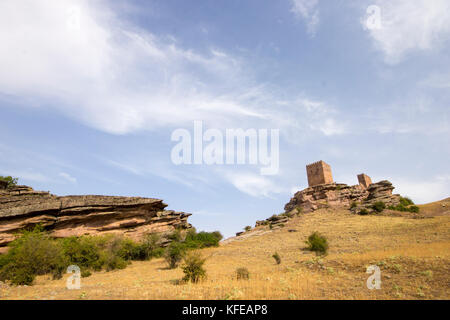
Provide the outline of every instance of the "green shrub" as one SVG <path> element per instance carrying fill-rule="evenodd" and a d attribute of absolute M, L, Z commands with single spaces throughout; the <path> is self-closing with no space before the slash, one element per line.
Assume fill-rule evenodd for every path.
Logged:
<path fill-rule="evenodd" d="M 368 215 L 369 213 L 367 209 L 362 209 L 357 213 L 360 215 Z"/>
<path fill-rule="evenodd" d="M 31 231 L 26 231 L 18 238 L 9 244 L 9 251 L 1 258 L 0 281 L 10 280 L 13 285 L 31 285 L 36 275 L 52 274 L 54 279 L 61 278 L 64 271 L 68 263 L 68 261 L 59 242 L 51 239 L 47 233 L 43 231 L 41 227 L 37 226 Z"/>
<path fill-rule="evenodd" d="M 237 269 L 236 270 L 236 278 L 239 280 L 248 280 L 250 274 L 247 268 L 242 267 Z"/>
<path fill-rule="evenodd" d="M 355 202 L 353 201 L 350 206 L 350 209 L 353 209 L 357 207 L 357 202 Z"/>
<path fill-rule="evenodd" d="M 372 206 L 372 209 L 379 213 L 381 213 L 386 207 L 385 203 L 381 201 L 379 201 L 375 202 Z"/>
<path fill-rule="evenodd" d="M 69 237 L 62 240 L 63 250 L 68 259 L 70 264 L 76 265 L 83 269 L 92 269 L 98 271 L 102 269 L 103 263 L 101 249 L 105 244 L 105 239 L 97 237 L 87 236 L 83 236 L 81 237 Z"/>
<path fill-rule="evenodd" d="M 172 242 L 166 249 L 164 255 L 164 256 L 169 268 L 172 269 L 176 268 L 183 257 L 185 255 L 186 247 L 184 244 L 177 242 Z"/>
<path fill-rule="evenodd" d="M 406 197 L 400 197 L 400 204 L 405 207 L 407 207 L 411 205 L 414 205 L 414 203 L 410 198 Z"/>
<path fill-rule="evenodd" d="M 243 229 L 247 232 L 250 231 L 252 229 L 251 226 L 247 226 Z"/>
<path fill-rule="evenodd" d="M 281 263 L 281 259 L 278 253 L 276 251 L 272 256 L 275 260 L 277 264 L 280 264 Z"/>
<path fill-rule="evenodd" d="M 174 230 L 171 234 L 169 234 L 167 238 L 172 241 L 179 242 L 182 240 L 181 231 L 178 229 Z"/>
<path fill-rule="evenodd" d="M 0 180 L 8 182 L 7 187 L 11 187 L 16 186 L 18 182 L 18 178 L 14 178 L 10 176 L 0 176 Z"/>
<path fill-rule="evenodd" d="M 138 247 L 135 258 L 135 260 L 147 260 L 152 258 L 161 257 L 165 250 L 161 246 L 161 236 L 155 233 L 151 233 L 146 235 L 143 239 Z"/>
<path fill-rule="evenodd" d="M 407 198 L 400 198 L 400 202 L 398 205 L 394 206 L 389 206 L 388 209 L 397 211 L 406 212 L 418 213 L 420 209 L 419 207 L 415 205 L 410 205 L 406 206 L 403 204 L 413 202 Z M 407 199 L 409 200 L 404 200 Z"/>
<path fill-rule="evenodd" d="M 185 275 L 183 279 L 185 281 L 189 281 L 193 283 L 197 283 L 198 282 L 206 277 L 206 271 L 203 267 L 206 260 L 197 252 L 192 252 L 184 257 L 183 262 L 182 269 Z"/>
<path fill-rule="evenodd" d="M 205 232 L 203 231 L 198 233 L 194 230 L 189 230 L 186 235 L 184 243 L 187 248 L 191 249 L 211 247 L 217 247 L 220 241 L 223 237 L 219 231 L 211 232 Z"/>
<path fill-rule="evenodd" d="M 309 236 L 307 241 L 306 242 L 307 245 L 309 250 L 316 252 L 316 254 L 326 254 L 328 250 L 328 242 L 326 238 L 319 233 L 318 232 L 314 232 Z"/>
<path fill-rule="evenodd" d="M 91 276 L 93 274 L 88 270 L 81 270 L 81 277 L 84 278 Z"/>

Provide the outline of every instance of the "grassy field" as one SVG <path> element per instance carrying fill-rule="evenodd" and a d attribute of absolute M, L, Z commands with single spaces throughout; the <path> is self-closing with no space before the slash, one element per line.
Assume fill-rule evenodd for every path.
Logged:
<path fill-rule="evenodd" d="M 428 209 L 424 207 L 424 218 L 414 218 L 410 215 L 400 216 L 360 216 L 351 214 L 348 210 L 323 210 L 293 218 L 282 229 L 270 230 L 267 226 L 254 229 L 241 239 L 237 238 L 227 241 L 218 248 L 205 249 L 200 252 L 208 259 L 205 265 L 208 276 L 207 280 L 198 284 L 179 284 L 183 275 L 181 269 L 168 270 L 164 259 L 156 259 L 145 262 L 134 262 L 124 270 L 93 273 L 90 277 L 82 279 L 82 288 L 78 290 L 66 290 L 66 277 L 60 280 L 51 280 L 46 276 L 38 277 L 33 286 L 10 287 L 0 284 L 0 299 L 296 299 L 450 299 L 450 218 L 441 205 L 434 205 L 429 207 L 437 216 L 426 215 Z M 313 231 L 318 231 L 328 238 L 330 246 L 329 254 L 321 258 L 310 252 L 304 250 L 306 237 Z M 370 265 L 378 265 L 381 270 L 381 290 L 369 290 L 366 286 L 367 275 L 366 268 Z M 250 272 L 250 280 L 235 280 L 235 269 L 245 266 Z M 281 256 L 281 264 L 277 265 L 271 256 L 276 251 Z"/>

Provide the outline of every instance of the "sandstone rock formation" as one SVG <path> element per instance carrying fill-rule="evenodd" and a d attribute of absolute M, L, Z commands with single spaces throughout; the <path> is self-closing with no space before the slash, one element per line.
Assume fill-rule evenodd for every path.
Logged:
<path fill-rule="evenodd" d="M 137 240 L 147 233 L 155 232 L 165 233 L 172 232 L 175 228 L 188 229 L 193 227 L 186 221 L 191 214 L 169 210 L 165 210 L 166 205 L 162 200 L 149 198 L 90 195 L 84 196 L 56 196 L 44 191 L 36 191 L 27 186 L 17 186 L 9 188 L 0 184 L 0 251 L 4 251 L 6 245 L 16 238 L 16 233 L 25 228 L 31 228 L 35 225 L 40 224 L 48 230 L 52 236 L 59 238 L 71 236 L 92 235 L 111 233 L 121 234 Z"/>
<path fill-rule="evenodd" d="M 343 207 L 350 208 L 352 203 L 356 203 L 359 208 L 368 208 L 376 202 L 383 201 L 386 206 L 396 206 L 399 202 L 400 196 L 391 194 L 394 188 L 389 181 L 386 180 L 370 184 L 367 189 L 361 185 L 349 186 L 345 184 L 331 183 L 333 184 L 325 184 L 309 187 L 296 193 L 292 199 L 285 206 L 285 212 L 291 212 L 299 208 L 302 212 L 306 213 L 314 211 L 318 209 L 332 207 Z"/>

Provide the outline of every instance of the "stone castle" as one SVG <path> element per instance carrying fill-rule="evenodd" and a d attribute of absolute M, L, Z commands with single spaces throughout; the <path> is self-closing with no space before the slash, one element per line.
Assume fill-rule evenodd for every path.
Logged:
<path fill-rule="evenodd" d="M 364 208 L 371 210 L 371 206 L 376 202 L 381 201 L 388 206 L 396 206 L 399 202 L 400 196 L 396 194 L 391 194 L 394 188 L 390 182 L 385 180 L 376 183 L 372 183 L 371 178 L 364 173 L 357 175 L 358 180 L 358 184 L 351 186 L 344 184 L 334 182 L 330 165 L 321 160 L 306 166 L 308 182 L 308 188 L 297 192 L 285 206 L 285 212 L 291 212 L 300 209 L 303 213 L 314 211 L 321 208 L 338 207 L 352 208 L 352 210 L 360 210 Z"/>
<path fill-rule="evenodd" d="M 322 160 L 308 165 L 306 165 L 307 176 L 308 182 L 309 187 L 325 184 L 330 184 L 334 183 L 332 176 L 331 166 L 323 161 Z M 371 178 L 367 174 L 362 173 L 357 176 L 359 184 L 366 189 L 372 184 Z"/>

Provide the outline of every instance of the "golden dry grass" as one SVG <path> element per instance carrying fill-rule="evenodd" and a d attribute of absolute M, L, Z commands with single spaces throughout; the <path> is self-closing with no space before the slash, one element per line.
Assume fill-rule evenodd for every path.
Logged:
<path fill-rule="evenodd" d="M 167 270 L 163 258 L 145 262 L 134 262 L 124 270 L 94 273 L 91 277 L 82 279 L 82 287 L 79 291 L 65 289 L 65 279 L 52 281 L 45 276 L 38 277 L 33 287 L 0 287 L 0 299 L 449 299 L 450 279 L 449 275 L 450 249 L 450 217 L 445 215 L 423 219 L 413 219 L 409 217 L 375 216 L 360 216 L 351 214 L 346 210 L 322 210 L 294 218 L 283 228 L 275 230 L 264 229 L 265 233 L 240 240 L 235 240 L 216 248 L 201 250 L 202 254 L 208 257 L 205 267 L 209 278 L 200 284 L 178 284 L 183 275 L 181 269 Z M 307 236 L 315 230 L 327 236 L 330 244 L 329 255 L 320 259 L 310 252 L 302 250 Z M 381 290 L 368 290 L 366 286 L 366 267 L 372 263 L 381 266 Z M 234 273 L 238 267 L 246 267 L 250 272 L 250 280 L 235 280 Z M 276 250 L 281 257 L 282 263 L 278 266 L 271 256 Z M 251 230 L 256 234 L 260 229 Z"/>

